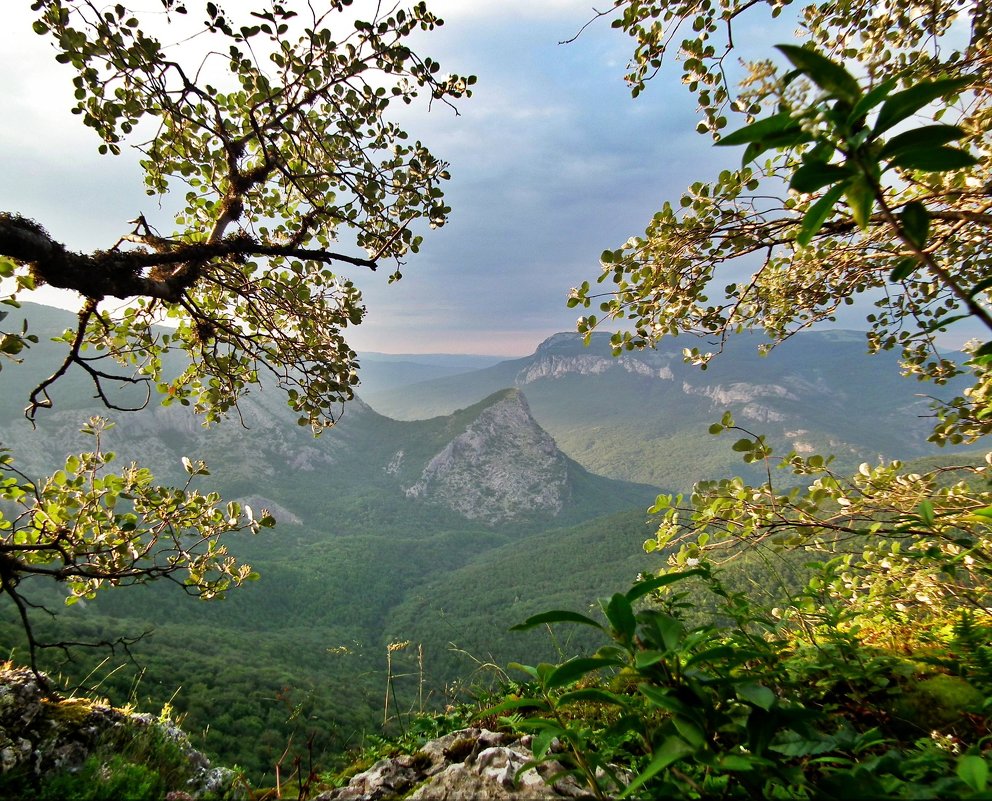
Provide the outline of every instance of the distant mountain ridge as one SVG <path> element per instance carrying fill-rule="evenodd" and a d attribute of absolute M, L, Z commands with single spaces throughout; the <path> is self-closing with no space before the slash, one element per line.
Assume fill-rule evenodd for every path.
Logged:
<path fill-rule="evenodd" d="M 926 439 L 931 426 L 928 394 L 936 390 L 948 396 L 966 386 L 963 380 L 938 389 L 901 376 L 895 352 L 868 355 L 863 333 L 841 330 L 799 333 L 763 357 L 758 354 L 759 334 L 737 334 L 704 372 L 683 362 L 681 338 L 663 342 L 658 348 L 612 356 L 608 334 L 595 334 L 587 347 L 578 334 L 559 333 L 542 342 L 532 355 L 467 373 L 416 383 L 390 391 L 362 393 L 365 400 L 381 412 L 403 420 L 447 413 L 505 386 L 524 390 L 536 421 L 553 436 L 562 450 L 593 472 L 621 479 L 689 490 L 693 481 L 749 470 L 723 441 L 706 436 L 707 427 L 729 409 L 739 425 L 766 435 L 777 452 L 835 453 L 839 465 L 850 467 L 881 458 L 916 458 L 936 451 Z"/>
<path fill-rule="evenodd" d="M 205 430 L 187 407 L 151 405 L 135 413 L 111 412 L 85 396 L 93 393 L 83 383 L 50 410 L 41 410 L 36 431 L 19 414 L 23 399 L 0 410 L 0 442 L 13 450 L 20 468 L 36 476 L 55 469 L 66 452 L 92 449 L 93 439 L 78 432 L 88 414 L 100 414 L 116 422 L 105 438 L 105 447 L 118 453 L 118 459 L 150 465 L 160 480 L 180 481 L 182 456 L 205 459 L 221 489 L 283 511 L 283 517 L 312 525 L 321 514 L 319 485 L 332 482 L 338 494 L 373 490 L 452 513 L 455 517 L 491 525 L 525 521 L 579 520 L 649 502 L 655 488 L 625 486 L 614 480 L 592 476 L 558 449 L 553 438 L 534 421 L 522 391 L 505 388 L 454 414 L 423 421 L 398 421 L 382 416 L 358 399 L 346 406 L 339 424 L 315 440 L 309 428 L 298 426 L 280 392 L 252 390 L 240 403 L 238 413 L 220 425 Z M 26 354 L 25 363 L 4 370 L 4 378 L 16 376 L 24 395 L 53 368 L 49 361 L 58 358 L 59 349 L 49 342 Z M 53 335 L 72 322 L 72 316 L 59 310 L 28 306 L 31 329 Z M 281 498 L 278 488 L 294 481 L 297 487 Z M 307 497 L 295 490 L 310 485 L 316 491 Z M 602 506 L 597 510 L 590 505 L 592 498 Z"/>

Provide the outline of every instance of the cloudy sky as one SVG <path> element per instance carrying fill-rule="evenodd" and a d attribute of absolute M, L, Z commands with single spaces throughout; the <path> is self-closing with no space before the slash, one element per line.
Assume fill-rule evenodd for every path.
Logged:
<path fill-rule="evenodd" d="M 740 155 L 711 148 L 707 139 L 693 132 L 696 117 L 692 98 L 675 83 L 658 81 L 633 101 L 623 81 L 630 41 L 603 21 L 592 26 L 573 44 L 561 45 L 594 15 L 589 0 L 436 0 L 429 5 L 444 17 L 446 25 L 417 42 L 418 51 L 438 59 L 445 70 L 478 75 L 476 95 L 460 103 L 458 116 L 439 104 L 428 114 L 418 111 L 403 122 L 452 165 L 447 195 L 453 212 L 449 226 L 428 235 L 421 253 L 410 259 L 401 282 L 387 287 L 385 275 L 353 275 L 366 297 L 369 317 L 350 339 L 356 349 L 399 353 L 458 352 L 516 355 L 528 353 L 550 333 L 573 329 L 576 313 L 564 307 L 568 288 L 598 275 L 598 254 L 640 232 L 665 199 L 676 199 L 690 181 L 709 178 Z M 167 230 L 169 217 L 144 195 L 134 159 L 97 156 L 95 136 L 67 112 L 71 105 L 71 69 L 55 64 L 47 41 L 31 32 L 28 0 L 6 1 L 0 31 L 0 209 L 17 211 L 42 223 L 55 236 L 80 251 L 110 246 L 140 211 Z M 790 38 L 790 27 L 738 32 L 738 40 L 758 44 Z"/>

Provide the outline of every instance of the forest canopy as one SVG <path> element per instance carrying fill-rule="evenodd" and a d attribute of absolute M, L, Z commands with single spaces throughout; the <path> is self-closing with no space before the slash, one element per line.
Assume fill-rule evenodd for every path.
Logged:
<path fill-rule="evenodd" d="M 44 285 L 76 292 L 82 301 L 76 326 L 64 333 L 65 358 L 25 399 L 29 421 L 53 405 L 48 389 L 70 370 L 82 371 L 106 408 L 123 411 L 158 400 L 190 407 L 208 423 L 230 414 L 250 387 L 278 385 L 300 422 L 317 432 L 335 422 L 338 406 L 353 397 L 358 361 L 343 332 L 362 321 L 365 306 L 347 271 L 389 266 L 394 280 L 427 231 L 444 225 L 450 210 L 443 197 L 448 165 L 391 119 L 391 109 L 422 100 L 453 111 L 453 100 L 470 96 L 475 77 L 441 73 L 439 63 L 410 49 L 409 36 L 443 24 L 425 5 L 350 8 L 351 0 L 337 0 L 323 5 L 276 3 L 227 12 L 214 3 L 164 0 L 152 11 L 74 0 L 36 0 L 34 34 L 47 38 L 75 89 L 74 115 L 97 135 L 95 146 L 110 158 L 129 146 L 138 152 L 146 193 L 153 198 L 181 195 L 184 201 L 171 220 L 139 214 L 99 251 L 75 253 L 44 225 L 11 209 L 0 212 L 0 272 L 6 305 L 16 307 L 22 292 Z M 0 592 L 15 603 L 35 649 L 20 581 L 27 575 L 49 576 L 68 585 L 71 602 L 103 586 L 169 578 L 200 597 L 214 597 L 255 574 L 232 559 L 217 539 L 225 532 L 271 525 L 271 517 L 199 492 L 192 484 L 208 471 L 200 461 L 184 459 L 189 482 L 178 490 L 158 487 L 147 468 L 133 465 L 114 475 L 100 441 L 107 422 L 95 418 L 85 429 L 95 438 L 92 452 L 70 457 L 64 468 L 46 480 L 34 481 L 16 467 L 16 454 L 1 452 L 0 499 L 10 502 L 0 520 Z M 29 359 L 36 339 L 29 322 L 1 331 L 0 352 L 8 359 Z M 140 391 L 137 404 L 121 401 L 120 388 Z M 102 191 L 94 178 L 93 203 Z"/>

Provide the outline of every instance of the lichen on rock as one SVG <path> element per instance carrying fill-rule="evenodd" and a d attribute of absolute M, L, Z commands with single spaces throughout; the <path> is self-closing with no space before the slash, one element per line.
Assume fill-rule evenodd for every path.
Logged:
<path fill-rule="evenodd" d="M 427 743 L 419 752 L 381 759 L 369 769 L 352 777 L 348 785 L 319 795 L 313 801 L 391 801 L 402 799 L 413 801 L 555 801 L 559 799 L 594 799 L 593 795 L 569 776 L 563 775 L 563 766 L 554 760 L 532 767 L 525 767 L 533 758 L 529 738 L 483 729 L 470 728 L 457 731 Z"/>
<path fill-rule="evenodd" d="M 234 800 L 248 796 L 236 773 L 226 768 L 212 768 L 207 758 L 191 746 L 185 734 L 171 721 L 112 707 L 103 702 L 85 698 L 65 698 L 46 685 L 48 681 L 30 670 L 0 663 L 0 796 L 7 801 L 38 798 L 54 787 L 66 787 L 75 778 L 91 783 L 93 774 L 110 780 L 112 771 L 128 767 L 147 779 L 149 788 L 161 788 L 165 797 L 188 799 L 213 798 Z"/>

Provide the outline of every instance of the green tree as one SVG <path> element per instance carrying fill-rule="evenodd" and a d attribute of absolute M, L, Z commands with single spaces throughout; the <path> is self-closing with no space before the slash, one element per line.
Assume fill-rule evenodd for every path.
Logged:
<path fill-rule="evenodd" d="M 126 143 L 138 150 L 148 196 L 182 193 L 185 201 L 171 222 L 138 215 L 116 241 L 92 253 L 74 252 L 37 222 L 10 210 L 0 214 L 0 274 L 8 307 L 26 290 L 43 285 L 74 291 L 82 298 L 76 328 L 65 332 L 66 356 L 56 371 L 30 392 L 26 414 L 31 420 L 52 404 L 48 388 L 72 368 L 84 372 L 107 407 L 122 410 L 114 386 L 143 388 L 145 404 L 157 391 L 163 402 L 192 406 L 210 424 L 232 411 L 248 388 L 266 381 L 281 387 L 300 422 L 318 431 L 334 422 L 337 406 L 352 397 L 358 363 L 342 332 L 364 315 L 360 292 L 337 268 L 374 269 L 389 262 L 397 279 L 404 259 L 419 249 L 425 229 L 444 225 L 449 212 L 442 193 L 448 166 L 388 118 L 392 105 L 413 103 L 421 94 L 443 105 L 470 94 L 474 78 L 441 74 L 437 61 L 415 54 L 406 43 L 411 34 L 443 24 L 420 2 L 407 9 L 371 4 L 369 20 L 349 8 L 352 0 L 332 0 L 319 12 L 312 4 L 268 3 L 230 15 L 213 2 L 162 0 L 160 12 L 145 16 L 123 4 L 101 5 L 84 0 L 36 0 L 34 32 L 50 40 L 57 60 L 74 73 L 75 114 L 100 137 L 100 153 L 119 154 Z M 230 559 L 216 538 L 228 531 L 271 525 L 271 519 L 186 487 L 167 489 L 156 486 L 147 470 L 133 466 L 111 475 L 98 440 L 106 423 L 96 419 L 87 426 L 97 445 L 50 478 L 38 482 L 19 472 L 6 451 L 0 461 L 0 498 L 8 503 L 0 520 L 0 591 L 17 605 L 36 656 L 22 578 L 39 573 L 67 583 L 71 600 L 88 597 L 103 585 L 172 578 L 194 593 L 209 598 L 253 575 Z M 0 353 L 17 360 L 37 340 L 27 325 L 0 333 Z M 202 464 L 185 460 L 190 480 L 207 472 Z M 183 367 L 171 374 L 168 353 L 178 353 Z"/>
<path fill-rule="evenodd" d="M 937 406 L 934 442 L 974 443 L 992 430 L 992 343 L 973 342 L 962 360 L 938 351 L 936 336 L 967 319 L 991 336 L 989 231 L 992 205 L 989 18 L 985 3 L 937 1 L 923 15 L 902 3 L 798 3 L 787 12 L 798 20 L 803 46 L 782 45 L 777 57 L 733 67 L 734 35 L 746 16 L 782 14 L 791 3 L 729 0 L 667 3 L 618 0 L 606 15 L 637 42 L 627 77 L 636 97 L 675 49 L 685 83 L 700 103 L 699 130 L 723 145 L 744 146 L 742 167 L 693 184 L 677 203 L 665 203 L 642 235 L 602 254 L 601 294 L 588 282 L 570 292 L 569 305 L 599 309 L 578 322 L 581 333 L 618 320 L 627 326 L 613 335 L 614 351 L 654 345 L 661 337 L 688 333 L 704 338 L 708 344 L 684 349 L 685 360 L 704 367 L 735 331 L 763 329 L 769 349 L 795 332 L 833 317 L 838 308 L 862 295 L 875 300 L 868 318 L 870 350 L 899 349 L 906 372 L 936 383 L 969 371 L 973 385 L 960 396 Z M 966 465 L 906 476 L 900 464 L 865 465 L 853 479 L 832 472 L 829 457 L 787 454 L 777 462 L 764 438 L 737 425 L 729 415 L 710 432 L 736 431 L 734 447 L 746 461 L 768 464 L 767 481 L 754 487 L 737 478 L 697 485 L 690 499 L 661 497 L 655 510 L 664 516 L 654 550 L 681 543 L 681 563 L 729 543 L 762 542 L 781 548 L 804 544 L 855 550 L 834 582 L 837 593 L 898 615 L 972 604 L 985 608 L 985 576 L 992 563 L 992 495 L 985 491 L 987 465 Z M 776 465 L 801 477 L 807 486 L 780 492 L 772 469 Z"/>

